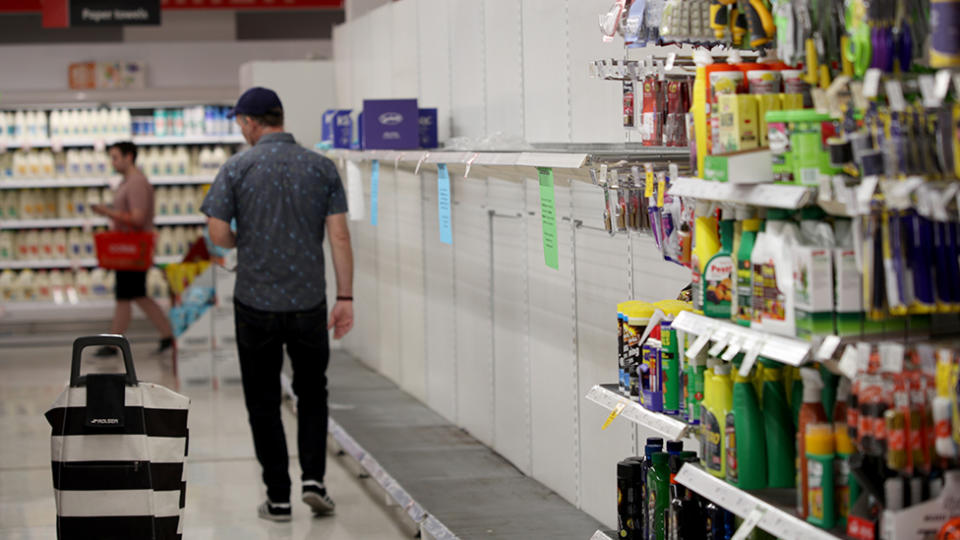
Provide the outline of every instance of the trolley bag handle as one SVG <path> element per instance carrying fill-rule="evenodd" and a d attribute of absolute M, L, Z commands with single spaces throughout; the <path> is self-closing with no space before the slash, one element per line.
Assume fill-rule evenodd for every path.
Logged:
<path fill-rule="evenodd" d="M 137 386 L 138 380 L 135 371 L 129 342 L 123 335 L 101 334 L 100 335 L 88 336 L 77 338 L 74 342 L 73 347 L 70 382 L 70 387 L 79 387 L 85 385 L 86 377 L 80 377 L 81 357 L 82 350 L 91 346 L 115 346 L 121 350 L 125 368 L 126 382 L 127 386 Z"/>

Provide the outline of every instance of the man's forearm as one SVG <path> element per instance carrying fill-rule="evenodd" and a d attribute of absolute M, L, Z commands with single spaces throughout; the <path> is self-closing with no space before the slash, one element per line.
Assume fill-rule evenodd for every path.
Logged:
<path fill-rule="evenodd" d="M 352 296 L 353 292 L 352 285 L 353 261 L 352 250 L 349 240 L 345 242 L 332 242 L 331 248 L 337 285 L 337 296 Z"/>
<path fill-rule="evenodd" d="M 142 220 L 137 220 L 133 214 L 128 212 L 121 212 L 117 210 L 107 209 L 106 214 L 107 217 L 123 225 L 138 228 L 143 226 Z"/>

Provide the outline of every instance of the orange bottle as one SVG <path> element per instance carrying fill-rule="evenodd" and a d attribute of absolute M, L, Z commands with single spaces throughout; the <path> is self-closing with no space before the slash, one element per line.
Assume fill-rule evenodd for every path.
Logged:
<path fill-rule="evenodd" d="M 798 504 L 797 508 L 801 518 L 806 519 L 809 514 L 809 505 L 807 497 L 808 484 L 806 448 L 805 436 L 809 425 L 828 423 L 827 415 L 821 400 L 821 392 L 824 385 L 818 369 L 804 368 L 800 370 L 803 381 L 803 402 L 799 412 L 797 431 L 797 473 L 798 477 L 797 484 Z"/>

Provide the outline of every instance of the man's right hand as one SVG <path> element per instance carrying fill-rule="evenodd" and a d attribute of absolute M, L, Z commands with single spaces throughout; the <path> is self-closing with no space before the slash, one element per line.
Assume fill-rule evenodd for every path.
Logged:
<path fill-rule="evenodd" d="M 332 310 L 329 319 L 328 330 L 334 328 L 334 339 L 340 339 L 348 333 L 352 329 L 354 321 L 353 314 L 353 301 L 337 301 Z"/>

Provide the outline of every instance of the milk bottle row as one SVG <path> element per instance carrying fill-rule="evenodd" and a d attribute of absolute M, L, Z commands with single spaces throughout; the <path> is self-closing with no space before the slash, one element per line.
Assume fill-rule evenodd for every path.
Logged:
<path fill-rule="evenodd" d="M 55 229 L 12 231 L 0 231 L 0 261 L 71 261 L 90 260 L 96 257 L 94 235 L 106 229 L 100 228 L 86 232 L 78 227 L 69 229 Z M 203 235 L 203 228 L 198 226 L 175 226 L 156 229 L 156 238 L 155 257 L 182 257 L 187 254 L 192 244 Z"/>
<path fill-rule="evenodd" d="M 52 152 L 48 150 L 35 150 L 0 153 L 0 178 L 27 179 L 79 178 L 105 178 L 119 176 L 113 171 L 108 153 L 86 149 L 72 149 L 65 152 Z M 137 164 L 148 177 L 175 176 L 208 176 L 212 179 L 232 153 L 224 146 L 208 147 L 144 147 L 138 153 Z"/>
<path fill-rule="evenodd" d="M 239 133 L 239 128 L 232 119 L 226 117 L 229 107 L 217 106 L 196 106 L 182 109 L 155 109 L 151 116 L 137 116 L 133 118 L 132 124 L 133 136 L 156 136 L 160 137 L 177 136 L 225 136 Z"/>
<path fill-rule="evenodd" d="M 131 118 L 130 111 L 125 108 L 65 110 L 53 110 L 50 114 L 49 122 L 51 139 L 100 138 L 110 140 L 130 139 L 131 135 Z"/>
<path fill-rule="evenodd" d="M 113 201 L 114 193 L 110 188 L 95 188 L 60 188 L 0 190 L 0 221 L 5 220 L 74 219 L 99 217 L 92 210 L 92 206 L 98 204 L 110 205 Z M 206 186 L 161 186 L 155 188 L 155 216 L 191 216 L 197 214 L 206 192 Z"/>
<path fill-rule="evenodd" d="M 93 270 L 81 269 L 76 271 L 62 270 L 41 271 L 23 270 L 19 272 L 8 270 L 0 272 L 0 302 L 39 302 L 59 300 L 66 302 L 78 301 L 104 300 L 112 298 L 115 285 L 115 276 L 113 272 L 98 268 Z M 153 267 L 147 274 L 147 294 L 154 298 L 165 298 L 169 296 L 169 288 L 162 270 Z"/>
<path fill-rule="evenodd" d="M 187 148 L 183 146 L 173 147 L 149 147 L 142 149 L 138 154 L 137 164 L 147 177 L 172 176 L 208 176 L 212 179 L 231 154 L 230 150 L 223 146 L 208 147 L 208 146 Z"/>
<path fill-rule="evenodd" d="M 36 142 L 44 142 L 48 140 L 48 120 L 45 111 L 25 111 L 20 110 L 13 112 L 0 111 L 0 145 Z"/>

